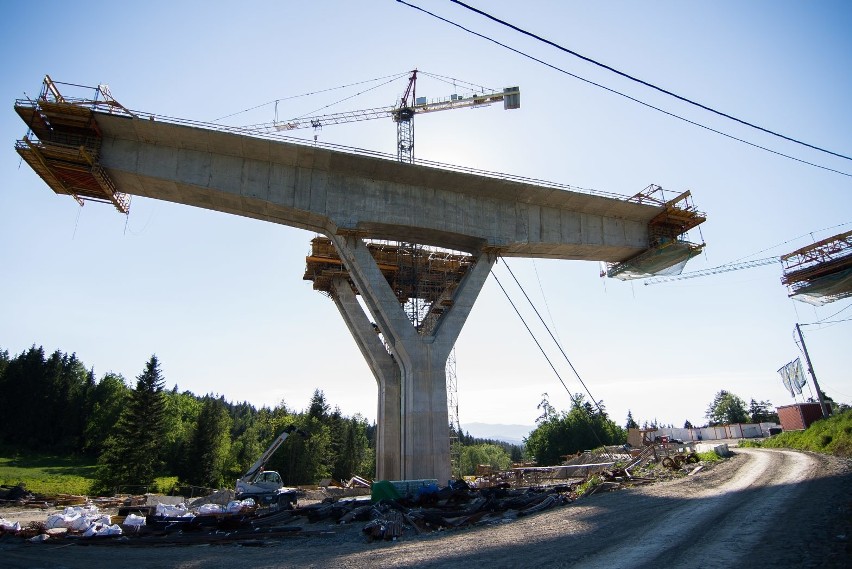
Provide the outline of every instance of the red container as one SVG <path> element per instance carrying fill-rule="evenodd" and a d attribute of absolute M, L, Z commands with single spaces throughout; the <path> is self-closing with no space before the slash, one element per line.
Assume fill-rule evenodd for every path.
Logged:
<path fill-rule="evenodd" d="M 776 408 L 783 431 L 804 430 L 815 421 L 823 418 L 822 412 L 819 403 L 797 403 L 797 404 L 779 407 Z"/>

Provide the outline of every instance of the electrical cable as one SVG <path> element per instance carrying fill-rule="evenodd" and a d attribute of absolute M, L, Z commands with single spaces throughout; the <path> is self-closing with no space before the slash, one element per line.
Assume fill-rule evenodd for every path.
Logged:
<path fill-rule="evenodd" d="M 714 133 L 747 145 L 797 162 L 852 178 L 852 174 L 792 156 L 737 137 L 673 113 L 616 90 L 577 75 L 498 41 L 431 12 L 420 7 L 401 0 L 395 1 L 422 12 L 471 34 L 486 40 L 515 53 L 573 78 L 622 97 L 656 111 Z"/>
<path fill-rule="evenodd" d="M 754 124 L 717 110 L 698 102 L 633 76 L 562 46 L 535 34 L 527 31 L 458 0 L 449 0 L 452 2 L 498 23 L 576 57 L 612 72 L 620 76 L 702 109 L 752 128 L 763 132 L 818 151 L 851 161 L 852 157 L 819 147 Z"/>
<path fill-rule="evenodd" d="M 573 402 L 575 400 L 574 395 L 567 386 L 556 368 L 550 359 L 535 335 L 531 329 L 495 273 L 492 269 L 491 274 L 492 275 L 525 327 L 535 343 Z M 588 425 L 593 435 L 604 450 L 604 454 L 611 459 L 613 458 L 607 449 L 606 446 L 598 435 L 590 421 Z"/>

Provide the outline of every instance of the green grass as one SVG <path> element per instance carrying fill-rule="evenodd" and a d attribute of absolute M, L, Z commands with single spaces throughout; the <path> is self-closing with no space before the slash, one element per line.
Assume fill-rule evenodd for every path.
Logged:
<path fill-rule="evenodd" d="M 164 476 L 155 478 L 154 484 L 151 488 L 151 492 L 166 494 L 169 494 L 175 487 L 179 485 L 179 481 L 177 476 Z"/>
<path fill-rule="evenodd" d="M 66 494 L 85 495 L 89 494 L 94 478 L 96 466 L 94 461 L 72 457 L 68 457 L 45 455 L 0 457 L 0 484 L 12 486 L 23 484 L 28 491 L 38 494 Z"/>
<path fill-rule="evenodd" d="M 738 446 L 759 446 L 765 448 L 790 448 L 830 454 L 845 457 L 852 457 L 852 409 L 845 412 L 814 423 L 807 429 L 803 431 L 787 431 L 759 442 L 753 441 L 744 445 L 741 440 Z"/>
<path fill-rule="evenodd" d="M 37 455 L 23 456 L 17 455 L 12 457 L 0 457 L 0 485 L 15 486 L 22 484 L 29 491 L 35 494 L 54 495 L 59 494 L 92 495 L 97 465 L 94 460 L 75 457 L 67 457 L 51 455 Z M 169 493 L 178 483 L 178 478 L 174 476 L 162 476 L 156 478 L 154 484 L 149 487 L 149 491 L 154 492 Z"/>
<path fill-rule="evenodd" d="M 706 452 L 697 453 L 700 461 L 707 463 L 720 462 L 718 461 L 724 460 L 716 452 L 711 450 Z"/>
<path fill-rule="evenodd" d="M 602 480 L 598 475 L 594 475 L 577 487 L 576 491 L 578 498 L 584 495 L 600 484 L 601 484 Z"/>

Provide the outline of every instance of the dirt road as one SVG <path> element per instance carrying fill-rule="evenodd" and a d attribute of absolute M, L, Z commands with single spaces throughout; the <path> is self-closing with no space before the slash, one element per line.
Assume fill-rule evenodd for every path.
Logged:
<path fill-rule="evenodd" d="M 178 567 L 332 567 L 351 568 L 396 567 L 455 568 L 469 566 L 496 568 L 517 567 L 637 568 L 682 567 L 723 568 L 851 567 L 849 532 L 852 527 L 852 470 L 851 461 L 784 450 L 739 449 L 733 458 L 688 477 L 664 483 L 593 496 L 570 505 L 506 523 L 453 532 L 407 537 L 397 542 L 366 543 L 360 532 L 360 524 L 337 530 L 334 535 L 288 538 L 259 547 L 226 546 L 145 548 L 115 545 L 90 547 L 0 542 L 0 564 L 4 567 L 89 567 L 93 566 Z"/>

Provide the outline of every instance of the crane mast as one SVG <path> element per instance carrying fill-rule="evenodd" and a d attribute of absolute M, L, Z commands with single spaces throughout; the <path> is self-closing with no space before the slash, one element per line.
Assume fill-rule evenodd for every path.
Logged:
<path fill-rule="evenodd" d="M 410 76 L 408 85 L 393 115 L 393 118 L 397 125 L 397 159 L 401 162 L 414 163 L 414 139 L 413 118 L 415 114 L 414 105 L 416 101 L 416 87 L 417 71 L 415 68 Z M 412 98 L 409 104 L 409 94 Z"/>
<path fill-rule="evenodd" d="M 508 87 L 500 91 L 476 93 L 469 96 L 460 96 L 454 93 L 447 97 L 429 100 L 425 97 L 416 97 L 416 86 L 418 70 L 414 69 L 411 73 L 405 92 L 394 106 L 372 108 L 321 115 L 301 117 L 280 121 L 250 125 L 243 127 L 246 131 L 267 134 L 306 128 L 320 129 L 324 126 L 384 118 L 391 118 L 397 125 L 397 157 L 400 162 L 414 163 L 414 138 L 413 117 L 418 114 L 463 108 L 476 108 L 502 102 L 504 110 L 520 109 L 520 87 Z"/>

